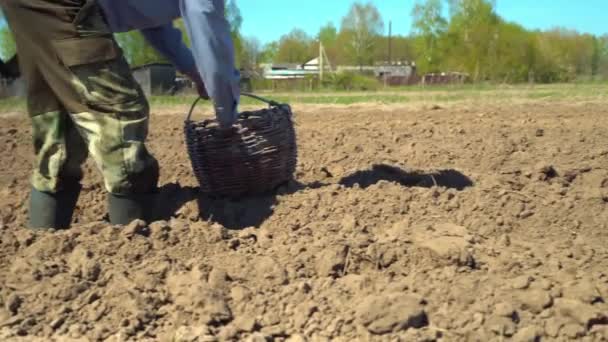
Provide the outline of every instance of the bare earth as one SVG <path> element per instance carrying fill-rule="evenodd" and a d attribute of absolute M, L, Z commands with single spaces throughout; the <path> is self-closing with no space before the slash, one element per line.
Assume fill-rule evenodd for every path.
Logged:
<path fill-rule="evenodd" d="M 412 106 L 295 106 L 300 149 L 297 181 L 282 188 L 276 196 L 235 201 L 213 200 L 200 196 L 187 159 L 182 132 L 183 116 L 179 108 L 153 117 L 150 146 L 162 164 L 162 220 L 147 227 L 135 223 L 123 229 L 104 224 L 105 198 L 98 175 L 90 164 L 73 229 L 63 232 L 33 232 L 24 228 L 27 217 L 28 176 L 32 159 L 28 119 L 12 116 L 3 119 L 0 129 L 0 334 L 1 340 L 106 340 L 213 341 L 217 340 L 282 341 L 505 341 L 608 341 L 608 101 L 551 102 L 540 99 L 527 101 L 486 102 Z"/>

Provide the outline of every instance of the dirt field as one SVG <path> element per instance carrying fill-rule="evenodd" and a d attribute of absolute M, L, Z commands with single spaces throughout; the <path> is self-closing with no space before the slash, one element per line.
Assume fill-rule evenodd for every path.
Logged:
<path fill-rule="evenodd" d="M 123 229 L 104 224 L 105 198 L 98 175 L 90 164 L 73 229 L 62 232 L 34 232 L 25 229 L 29 170 L 32 157 L 28 121 L 20 116 L 3 118 L 0 131 L 0 340 L 108 340 L 211 341 L 219 340 L 280 341 L 504 341 L 608 341 L 608 100 L 562 102 L 528 98 L 524 101 L 485 101 L 411 105 L 295 106 L 300 149 L 297 179 L 275 196 L 234 201 L 211 200 L 199 196 L 183 144 L 181 106 L 154 116 L 149 146 L 162 163 L 162 214 L 166 219 L 146 227 L 135 223 Z"/>

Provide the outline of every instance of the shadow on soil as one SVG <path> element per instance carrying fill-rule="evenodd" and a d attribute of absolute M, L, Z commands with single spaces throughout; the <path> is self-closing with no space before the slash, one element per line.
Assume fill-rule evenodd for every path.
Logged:
<path fill-rule="evenodd" d="M 237 230 L 249 227 L 258 227 L 272 215 L 279 195 L 292 194 L 307 189 L 317 189 L 333 184 L 318 182 L 303 184 L 292 180 L 288 185 L 283 186 L 273 193 L 257 196 L 250 196 L 237 199 L 219 198 L 211 197 L 201 193 L 199 187 L 183 187 L 178 184 L 167 184 L 160 188 L 160 205 L 159 219 L 168 220 L 172 217 L 186 204 L 193 201 L 197 201 L 200 219 L 218 223 L 229 229 Z M 461 190 L 474 185 L 470 178 L 455 170 L 445 170 L 433 172 L 408 172 L 402 169 L 387 165 L 375 165 L 369 170 L 359 171 L 340 180 L 339 184 L 348 187 L 353 187 L 357 184 L 364 189 L 381 181 L 385 181 L 397 183 L 405 187 L 423 187 L 430 188 L 436 186 Z"/>
<path fill-rule="evenodd" d="M 353 174 L 342 179 L 339 183 L 347 187 L 352 187 L 357 184 L 364 189 L 381 181 L 395 182 L 405 187 L 419 187 L 430 188 L 435 186 L 448 188 L 452 189 L 463 190 L 474 185 L 473 181 L 468 177 L 460 172 L 452 169 L 429 172 L 415 171 L 409 172 L 397 167 L 383 164 L 379 164 L 373 166 L 370 170 L 358 171 Z"/>
<path fill-rule="evenodd" d="M 275 193 L 266 195 L 245 197 L 237 199 L 219 198 L 208 196 L 200 192 L 200 187 L 183 187 L 178 184 L 171 183 L 161 187 L 160 192 L 160 206 L 159 219 L 165 220 L 169 220 L 176 215 L 179 210 L 185 205 L 190 202 L 196 201 L 198 208 L 198 217 L 202 220 L 215 222 L 220 224 L 229 229 L 237 230 L 249 227 L 258 227 L 273 214 L 273 208 L 277 201 L 276 198 L 279 195 Z"/>

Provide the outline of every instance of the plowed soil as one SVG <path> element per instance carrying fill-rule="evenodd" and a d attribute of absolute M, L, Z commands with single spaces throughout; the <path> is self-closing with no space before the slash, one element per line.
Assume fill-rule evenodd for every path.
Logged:
<path fill-rule="evenodd" d="M 0 129 L 0 339 L 6 341 L 90 340 L 211 341 L 238 340 L 261 341 L 398 341 L 608 341 L 608 107 L 606 102 L 550 103 L 539 100 L 525 103 L 430 106 L 420 108 L 392 106 L 295 107 L 300 156 L 296 179 L 271 196 L 233 200 L 210 199 L 200 195 L 184 146 L 181 108 L 152 117 L 150 148 L 162 164 L 162 220 L 149 225 L 135 222 L 126 227 L 114 227 L 105 222 L 106 206 L 100 176 L 90 163 L 72 229 L 65 231 L 33 231 L 26 229 L 28 181 L 32 160 L 29 121 L 22 116 L 4 117 Z"/>

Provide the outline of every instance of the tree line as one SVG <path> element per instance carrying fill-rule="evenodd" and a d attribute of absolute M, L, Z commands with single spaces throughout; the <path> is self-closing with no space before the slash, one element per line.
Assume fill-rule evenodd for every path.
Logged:
<path fill-rule="evenodd" d="M 413 20 L 412 33 L 408 36 L 392 36 L 389 56 L 389 41 L 382 16 L 372 2 L 354 2 L 338 28 L 331 23 L 321 27 L 317 35 L 313 37 L 296 28 L 276 41 L 268 44 L 260 51 L 258 61 L 301 63 L 318 55 L 318 44 L 323 44 L 332 63 L 340 65 L 369 65 L 391 61 L 414 61 L 419 74 L 443 72 L 463 72 L 469 74 L 472 81 L 488 81 L 509 83 L 524 82 L 562 82 L 608 78 L 608 35 L 597 36 L 559 27 L 549 30 L 530 30 L 517 23 L 507 21 L 497 14 L 495 1 L 485 0 L 418 0 L 410 14 Z"/>
<path fill-rule="evenodd" d="M 496 0 L 418 0 L 410 14 L 413 24 L 411 35 L 397 35 L 389 37 L 386 32 L 386 24 L 377 7 L 371 2 L 355 1 L 337 26 L 332 21 L 321 27 L 316 35 L 312 36 L 301 29 L 294 28 L 277 40 L 263 45 L 257 38 L 242 32 L 243 17 L 235 0 L 228 0 L 226 4 L 226 15 L 231 27 L 236 50 L 238 67 L 245 69 L 255 69 L 262 63 L 293 63 L 302 64 L 319 55 L 319 45 L 322 44 L 332 65 L 344 65 L 361 66 L 397 61 L 415 62 L 419 74 L 442 72 L 463 72 L 469 74 L 472 81 L 486 81 L 510 83 L 523 82 L 562 82 L 608 78 L 608 35 L 597 36 L 559 27 L 549 30 L 528 30 L 518 23 L 507 21 L 496 13 Z M 131 32 L 116 35 L 131 65 L 141 65 L 164 60 L 146 42 L 139 32 Z M 14 53 L 15 49 L 9 29 L 5 26 L 0 32 L 0 54 L 5 58 Z M 177 20 L 176 25 L 182 30 L 187 41 L 183 23 Z"/>

